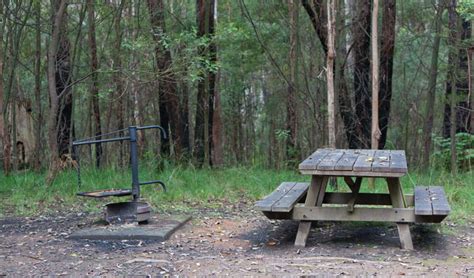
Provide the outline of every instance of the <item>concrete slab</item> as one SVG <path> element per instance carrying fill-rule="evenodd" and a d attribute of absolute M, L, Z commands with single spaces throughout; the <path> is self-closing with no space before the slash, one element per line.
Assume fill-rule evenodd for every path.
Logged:
<path fill-rule="evenodd" d="M 106 225 L 99 225 L 79 230 L 71 234 L 68 238 L 71 239 L 105 240 L 153 240 L 158 242 L 167 240 L 173 233 L 191 219 L 191 216 L 177 215 L 179 216 L 169 216 L 153 217 L 150 219 L 148 224 L 142 224 Z"/>

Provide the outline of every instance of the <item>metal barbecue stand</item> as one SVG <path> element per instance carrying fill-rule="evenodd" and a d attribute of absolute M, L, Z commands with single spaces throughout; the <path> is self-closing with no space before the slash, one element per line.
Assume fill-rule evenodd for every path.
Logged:
<path fill-rule="evenodd" d="M 132 195 L 132 200 L 127 202 L 110 203 L 106 205 L 105 214 L 105 219 L 108 223 L 113 224 L 136 222 L 141 223 L 146 223 L 151 215 L 151 209 L 148 203 L 140 200 L 140 188 L 142 185 L 157 184 L 161 185 L 164 191 L 166 191 L 166 186 L 162 181 L 158 180 L 139 182 L 138 165 L 137 134 L 137 130 L 158 129 L 162 132 L 162 137 L 166 140 L 166 134 L 164 129 L 160 125 L 141 126 L 128 126 L 129 135 L 120 137 L 106 139 L 92 140 L 98 137 L 94 137 L 78 140 L 73 142 L 73 151 L 76 157 L 77 164 L 78 186 L 81 187 L 81 176 L 79 154 L 77 151 L 77 146 L 122 141 L 130 141 L 130 160 L 132 176 L 132 189 L 116 189 L 102 190 L 90 192 L 81 192 L 76 194 L 85 197 L 98 198 L 128 196 Z M 101 135 L 102 136 L 107 136 L 128 130 L 124 129 Z"/>

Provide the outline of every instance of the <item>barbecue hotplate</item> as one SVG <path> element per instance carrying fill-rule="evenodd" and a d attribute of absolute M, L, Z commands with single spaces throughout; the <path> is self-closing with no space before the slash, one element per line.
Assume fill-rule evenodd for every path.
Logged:
<path fill-rule="evenodd" d="M 114 197 L 127 196 L 132 195 L 132 190 L 130 189 L 109 189 L 105 190 L 101 190 L 88 192 L 80 192 L 76 194 L 79 196 L 90 197 L 94 198 L 98 198 L 111 197 L 116 196 Z"/>

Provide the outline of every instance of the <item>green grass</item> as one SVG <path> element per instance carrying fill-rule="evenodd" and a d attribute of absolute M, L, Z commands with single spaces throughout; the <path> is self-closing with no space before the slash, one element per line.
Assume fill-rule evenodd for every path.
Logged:
<path fill-rule="evenodd" d="M 187 210 L 203 207 L 213 208 L 231 204 L 240 200 L 248 200 L 252 202 L 271 192 L 281 181 L 309 181 L 310 177 L 300 175 L 295 171 L 252 168 L 204 169 L 166 167 L 164 171 L 158 172 L 153 164 L 143 163 L 141 167 L 140 176 L 141 181 L 160 179 L 167 184 L 168 192 L 164 193 L 153 185 L 143 186 L 142 196 L 160 210 Z M 130 175 L 128 169 L 120 169 L 110 168 L 99 170 L 89 168 L 82 171 L 82 187 L 78 189 L 76 173 L 72 170 L 61 173 L 52 185 L 47 187 L 44 182 L 44 175 L 27 171 L 6 177 L 0 175 L 0 215 L 37 215 L 43 213 L 55 213 L 59 211 L 99 211 L 105 203 L 112 200 L 94 200 L 74 195 L 78 192 L 112 188 L 130 188 Z M 402 183 L 405 193 L 412 193 L 415 184 L 443 184 L 453 210 L 450 219 L 458 222 L 471 221 L 474 210 L 474 176 L 472 172 L 460 174 L 454 178 L 448 173 L 434 171 L 430 173 L 412 173 L 402 178 Z M 383 180 L 376 180 L 375 192 L 386 192 L 386 187 Z M 362 191 L 371 192 L 365 180 L 362 187 Z M 346 188 L 341 179 L 339 183 L 342 190 Z"/>

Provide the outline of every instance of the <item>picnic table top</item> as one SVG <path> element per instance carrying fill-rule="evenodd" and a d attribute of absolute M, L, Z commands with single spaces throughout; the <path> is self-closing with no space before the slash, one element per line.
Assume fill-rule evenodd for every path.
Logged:
<path fill-rule="evenodd" d="M 377 177 L 401 177 L 407 173 L 407 165 L 405 151 L 401 150 L 384 150 L 356 149 L 318 149 L 299 165 L 299 169 L 302 174 L 330 176 Z"/>

